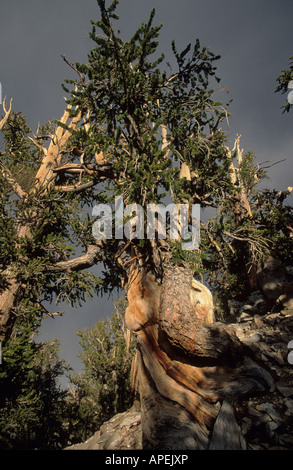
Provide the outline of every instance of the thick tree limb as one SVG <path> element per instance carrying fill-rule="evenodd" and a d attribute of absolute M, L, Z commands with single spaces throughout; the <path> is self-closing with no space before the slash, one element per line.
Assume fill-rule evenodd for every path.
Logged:
<path fill-rule="evenodd" d="M 49 272 L 54 272 L 54 273 L 70 271 L 77 271 L 91 267 L 99 261 L 103 261 L 105 258 L 103 251 L 103 243 L 101 240 L 95 245 L 89 245 L 85 254 L 84 254 L 72 259 L 58 262 L 53 265 L 46 266 L 46 270 Z"/>

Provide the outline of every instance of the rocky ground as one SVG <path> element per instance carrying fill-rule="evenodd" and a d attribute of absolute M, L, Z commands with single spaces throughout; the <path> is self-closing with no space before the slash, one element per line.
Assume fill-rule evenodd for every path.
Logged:
<path fill-rule="evenodd" d="M 123 413 L 118 414 L 102 425 L 98 431 L 84 443 L 76 444 L 67 448 L 66 450 L 142 450 L 142 439 L 141 416 L 139 408 L 132 407 L 131 409 Z"/>
<path fill-rule="evenodd" d="M 293 353 L 293 343 L 289 344 L 293 339 L 293 288 L 292 277 L 293 271 L 292 267 L 285 268 L 278 262 L 270 257 L 258 277 L 259 289 L 252 293 L 244 303 L 231 301 L 229 305 L 231 325 L 241 340 L 250 346 L 265 367 L 273 377 L 274 385 L 270 393 L 265 396 L 251 399 L 238 405 L 236 412 L 237 421 L 247 442 L 247 448 L 259 450 L 264 449 L 293 449 Z"/>
<path fill-rule="evenodd" d="M 238 337 L 254 351 L 264 367 L 270 372 L 274 382 L 272 390 L 264 396 L 249 399 L 238 404 L 235 413 L 237 422 L 245 439 L 247 450 L 293 450 L 293 342 L 292 348 L 288 347 L 293 338 L 293 297 L 292 268 L 285 269 L 279 263 L 271 259 L 263 269 L 259 278 L 259 289 L 254 292 L 243 302 L 229 301 L 229 325 L 234 328 Z M 142 449 L 142 436 L 139 404 L 135 404 L 129 411 L 115 416 L 101 427 L 87 442 L 67 448 L 71 449 L 114 449 L 120 450 L 129 449 Z M 290 359 L 290 350 L 292 354 Z"/>
<path fill-rule="evenodd" d="M 276 313 L 271 313 L 264 316 L 258 315 L 242 317 L 242 321 L 233 325 L 239 338 L 253 349 L 273 378 L 274 384 L 272 391 L 264 396 L 250 399 L 237 406 L 236 417 L 242 432 L 246 439 L 248 449 L 293 449 L 293 364 L 289 364 L 288 357 L 289 353 L 288 344 L 293 338 L 293 309 L 286 309 Z"/>

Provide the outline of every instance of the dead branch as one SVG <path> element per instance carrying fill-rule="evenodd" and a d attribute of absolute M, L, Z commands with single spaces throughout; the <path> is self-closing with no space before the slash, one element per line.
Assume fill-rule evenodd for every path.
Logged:
<path fill-rule="evenodd" d="M 263 163 L 268 163 L 272 160 L 270 160 L 260 163 L 260 169 L 263 169 L 261 170 L 268 168 L 270 168 L 276 165 L 285 161 L 287 160 L 285 159 L 284 159 L 277 161 L 272 163 L 272 164 L 264 166 L 261 166 L 265 164 Z"/>
<path fill-rule="evenodd" d="M 36 302 L 37 306 L 41 309 L 42 312 L 51 317 L 59 316 L 63 314 L 64 314 L 64 310 L 63 312 L 51 312 L 46 309 L 40 302 Z"/>
<path fill-rule="evenodd" d="M 225 261 L 225 258 L 223 253 L 217 242 L 214 239 L 206 226 L 201 222 L 201 226 L 205 231 L 210 241 L 215 248 L 218 253 L 222 259 L 223 260 Z"/>
<path fill-rule="evenodd" d="M 44 154 L 42 162 L 36 175 L 37 183 L 35 189 L 43 188 L 45 192 L 53 183 L 57 175 L 52 170 L 60 165 L 62 157 L 69 139 L 71 136 L 81 118 L 81 112 L 78 112 L 76 116 L 72 118 L 71 122 L 67 124 L 71 107 L 69 106 L 64 112 L 63 116 L 61 118 L 60 123 L 51 139 L 48 149 L 44 149 Z M 63 125 L 68 127 L 64 129 Z"/>
<path fill-rule="evenodd" d="M 61 56 L 67 65 L 69 65 L 78 75 L 80 79 L 80 82 L 84 82 L 84 78 L 82 74 L 71 62 L 66 59 L 65 55 L 61 55 Z"/>
<path fill-rule="evenodd" d="M 0 122 L 0 130 L 2 130 L 8 119 L 12 109 L 12 100 L 11 98 L 9 108 L 7 111 L 6 106 L 6 98 L 4 98 L 2 106 L 3 106 L 3 108 L 5 115 Z"/>
<path fill-rule="evenodd" d="M 74 185 L 56 186 L 55 189 L 61 192 L 70 192 L 77 193 L 84 190 L 89 188 L 100 182 L 102 180 L 96 181 L 98 180 L 92 180 L 82 184 L 78 183 Z"/>
<path fill-rule="evenodd" d="M 270 240 L 262 238 L 261 240 L 257 240 L 250 237 L 240 237 L 230 233 L 231 232 L 224 231 L 223 233 L 229 237 L 239 241 L 248 242 L 252 245 L 257 246 L 259 246 L 263 248 L 268 248 Z"/>

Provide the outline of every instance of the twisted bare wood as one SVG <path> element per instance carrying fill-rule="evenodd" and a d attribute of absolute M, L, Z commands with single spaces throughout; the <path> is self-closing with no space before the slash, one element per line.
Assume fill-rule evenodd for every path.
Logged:
<path fill-rule="evenodd" d="M 201 283 L 194 280 L 190 269 L 172 266 L 166 269 L 162 285 L 158 285 L 151 274 L 138 267 L 133 269 L 129 285 L 128 296 L 129 305 L 126 311 L 126 322 L 129 329 L 136 334 L 139 352 L 139 386 L 142 410 L 143 443 L 145 448 L 158 449 L 176 449 L 241 448 L 245 445 L 234 416 L 234 404 L 239 398 L 265 392 L 273 385 L 269 374 L 247 356 L 247 351 L 237 337 L 235 333 L 214 321 L 212 297 L 210 291 Z"/>

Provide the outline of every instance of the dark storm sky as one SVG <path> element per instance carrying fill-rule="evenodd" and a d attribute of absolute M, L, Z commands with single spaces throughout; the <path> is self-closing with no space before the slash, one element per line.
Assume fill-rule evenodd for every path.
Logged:
<path fill-rule="evenodd" d="M 163 24 L 160 39 L 160 51 L 165 53 L 167 60 L 171 58 L 171 41 L 175 39 L 179 50 L 199 38 L 202 46 L 206 46 L 222 57 L 218 63 L 218 75 L 221 79 L 221 84 L 230 90 L 229 96 L 225 93 L 219 94 L 219 100 L 225 102 L 233 98 L 233 103 L 230 107 L 229 136 L 232 143 L 237 134 L 242 134 L 241 144 L 245 151 L 253 150 L 259 162 L 286 160 L 270 169 L 268 185 L 284 190 L 289 185 L 293 186 L 293 139 L 292 135 L 293 113 L 283 115 L 280 108 L 286 99 L 285 95 L 275 94 L 276 78 L 282 70 L 288 67 L 289 58 L 293 55 L 293 0 L 121 0 L 118 12 L 120 19 L 117 26 L 121 31 L 121 36 L 126 40 L 133 34 L 142 21 L 147 21 L 151 8 L 156 7 L 155 24 Z M 99 14 L 96 0 L 0 0 L 0 79 L 3 97 L 12 98 L 14 109 L 23 112 L 32 127 L 61 116 L 64 108 L 64 92 L 61 85 L 65 78 L 73 78 L 72 72 L 62 59 L 61 54 L 65 55 L 70 62 L 85 62 L 91 45 L 88 34 L 91 28 L 90 19 L 97 19 Z M 78 340 L 74 331 L 94 324 L 99 317 L 107 315 L 113 311 L 111 300 L 100 299 L 87 303 L 82 309 L 68 310 L 62 318 L 44 320 L 41 339 L 51 339 L 57 337 L 62 341 L 62 356 L 75 366 L 79 364 L 75 358 Z"/>

